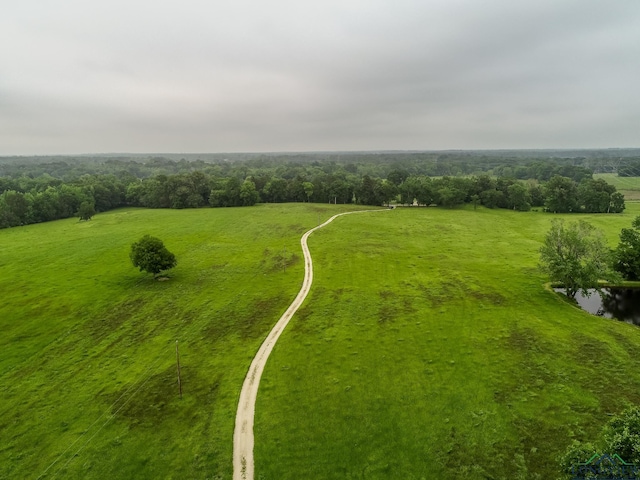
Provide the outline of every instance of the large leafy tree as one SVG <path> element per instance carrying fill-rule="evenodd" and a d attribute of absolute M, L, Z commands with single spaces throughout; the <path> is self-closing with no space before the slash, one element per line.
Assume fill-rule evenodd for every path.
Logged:
<path fill-rule="evenodd" d="M 588 296 L 588 289 L 598 289 L 598 280 L 616 281 L 619 277 L 612 269 L 612 254 L 605 242 L 603 233 L 585 221 L 573 222 L 567 225 L 560 219 L 553 219 L 551 228 L 545 237 L 543 245 L 540 250 L 540 266 L 550 277 L 552 281 L 562 284 L 565 289 L 567 297 L 574 298 L 578 290 Z"/>
<path fill-rule="evenodd" d="M 156 276 L 163 271 L 175 267 L 177 263 L 175 255 L 167 250 L 162 241 L 154 236 L 146 235 L 139 240 L 131 245 L 130 258 L 134 266 L 143 271 L 154 274 Z"/>
<path fill-rule="evenodd" d="M 529 193 L 525 185 L 519 182 L 508 186 L 507 189 L 509 206 L 515 210 L 523 211 L 527 211 L 531 209 L 530 198 Z"/>
<path fill-rule="evenodd" d="M 239 196 L 243 206 L 251 206 L 256 204 L 259 198 L 259 195 L 254 182 L 248 179 L 245 179 L 240 188 Z"/>
<path fill-rule="evenodd" d="M 569 178 L 556 175 L 545 184 L 545 205 L 549 211 L 557 213 L 572 212 L 576 212 L 578 207 L 577 194 L 577 188 L 573 180 Z"/>
<path fill-rule="evenodd" d="M 637 216 L 632 223 L 632 229 L 624 228 L 619 235 L 620 241 L 614 252 L 614 268 L 627 280 L 640 280 L 640 216 Z"/>
<path fill-rule="evenodd" d="M 380 194 L 379 187 L 381 182 L 379 178 L 372 178 L 368 175 L 364 175 L 360 185 L 356 193 L 358 199 L 358 203 L 365 205 L 382 205 L 383 200 Z"/>

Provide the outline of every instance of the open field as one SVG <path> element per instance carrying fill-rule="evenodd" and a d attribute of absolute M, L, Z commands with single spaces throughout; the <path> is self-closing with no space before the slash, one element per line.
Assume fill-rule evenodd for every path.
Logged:
<path fill-rule="evenodd" d="M 592 176 L 596 179 L 603 179 L 616 187 L 616 189 L 624 195 L 626 200 L 640 200 L 640 177 L 618 177 L 617 174 L 607 173 L 600 174 L 595 174 Z"/>
<path fill-rule="evenodd" d="M 589 316 L 543 288 L 546 279 L 536 270 L 538 248 L 553 216 L 538 212 L 474 209 L 399 208 L 394 211 L 342 217 L 309 238 L 316 278 L 309 297 L 279 341 L 267 365 L 258 396 L 256 416 L 256 479 L 347 478 L 556 478 L 555 458 L 574 438 L 589 439 L 609 417 L 629 403 L 640 403 L 640 330 L 628 325 Z M 296 294 L 303 278 L 299 237 L 320 220 L 355 207 L 294 204 L 232 209 L 170 210 L 122 210 L 96 216 L 90 223 L 67 220 L 0 231 L 0 326 L 3 332 L 0 342 L 0 478 L 82 478 L 231 478 L 233 420 L 244 373 L 263 339 Z M 155 282 L 129 265 L 128 246 L 145 233 L 161 237 L 180 262 L 167 282 Z M 613 247 L 620 228 L 629 226 L 640 205 L 630 203 L 623 215 L 580 215 L 605 230 Z M 175 341 L 179 339 L 185 398 L 179 399 L 175 376 Z M 286 245 L 288 267 L 283 274 L 281 252 Z"/>
<path fill-rule="evenodd" d="M 640 330 L 634 326 L 593 317 L 568 304 L 542 286 L 546 280 L 536 269 L 539 244 L 553 217 L 545 213 L 480 210 L 399 209 L 387 215 L 346 217 L 309 238 L 316 267 L 315 285 L 305 305 L 278 343 L 266 368 L 258 397 L 256 417 L 256 470 L 266 479 L 321 478 L 325 479 L 366 478 L 386 479 L 558 478 L 556 458 L 575 439 L 590 440 L 610 417 L 629 403 L 640 403 Z M 616 243 L 619 228 L 629 225 L 639 206 L 632 204 L 624 215 L 584 215 L 580 217 L 606 229 L 611 246 Z"/>
<path fill-rule="evenodd" d="M 120 210 L 96 216 L 93 221 L 80 223 L 72 219 L 0 231 L 0 289 L 3 298 L 0 307 L 0 440 L 0 478 L 53 478 L 231 478 L 233 424 L 239 390 L 250 361 L 265 335 L 299 290 L 303 268 L 299 246 L 299 235 L 330 215 L 354 207 L 299 204 L 232 209 L 170 210 Z M 130 244 L 146 233 L 160 237 L 178 258 L 178 267 L 170 273 L 171 280 L 157 283 L 132 267 L 128 258 Z M 184 397 L 180 401 L 176 385 L 175 341 L 179 339 Z M 283 274 L 282 254 L 285 247 L 288 266 Z"/>

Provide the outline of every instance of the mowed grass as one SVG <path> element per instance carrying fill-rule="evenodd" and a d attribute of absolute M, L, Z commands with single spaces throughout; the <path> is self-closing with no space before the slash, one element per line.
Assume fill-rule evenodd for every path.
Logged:
<path fill-rule="evenodd" d="M 622 193 L 627 201 L 635 201 L 640 200 L 640 177 L 620 177 L 616 174 L 610 173 L 605 173 L 601 174 L 595 174 L 592 176 L 596 179 L 603 179 L 612 185 L 616 187 L 617 191 Z"/>
<path fill-rule="evenodd" d="M 593 441 L 612 414 L 640 401 L 640 328 L 588 315 L 543 286 L 548 279 L 537 270 L 539 246 L 554 216 L 540 212 L 521 212 L 466 208 L 459 209 L 407 208 L 342 217 L 310 237 L 309 244 L 314 257 L 315 279 L 310 295 L 281 338 L 266 367 L 258 397 L 256 417 L 256 471 L 258 479 L 537 479 L 559 478 L 557 458 L 574 439 Z M 623 215 L 563 215 L 568 220 L 584 219 L 605 230 L 611 247 L 616 245 L 620 228 L 627 227 L 640 211 L 639 204 L 629 204 Z"/>
<path fill-rule="evenodd" d="M 126 209 L 98 215 L 92 221 L 82 222 L 72 219 L 0 231 L 0 478 L 130 479 L 135 478 L 230 478 L 232 470 L 232 436 L 238 396 L 246 371 L 263 338 L 294 298 L 302 282 L 303 265 L 299 242 L 302 233 L 335 213 L 355 207 L 291 204 L 229 209 L 171 210 Z M 128 257 L 130 245 L 144 234 L 157 235 L 178 258 L 178 266 L 169 273 L 170 280 L 159 282 L 133 268 Z M 179 340 L 184 397 L 180 400 L 177 386 L 175 346 Z"/>

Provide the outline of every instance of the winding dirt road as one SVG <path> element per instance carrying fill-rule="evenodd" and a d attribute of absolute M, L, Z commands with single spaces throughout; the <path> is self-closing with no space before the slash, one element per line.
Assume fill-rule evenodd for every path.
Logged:
<path fill-rule="evenodd" d="M 306 232 L 300 239 L 305 261 L 305 272 L 303 284 L 297 296 L 292 303 L 273 328 L 261 346 L 251 364 L 241 390 L 236 417 L 234 433 L 233 460 L 234 480 L 254 480 L 254 461 L 253 457 L 254 437 L 253 433 L 255 406 L 261 376 L 268 358 L 279 337 L 296 311 L 301 306 L 309 291 L 313 280 L 313 270 L 312 259 L 307 244 L 308 237 L 315 231 L 326 226 L 338 217 L 350 214 L 377 211 L 382 210 L 364 210 L 341 213 L 333 216 L 323 223 Z"/>

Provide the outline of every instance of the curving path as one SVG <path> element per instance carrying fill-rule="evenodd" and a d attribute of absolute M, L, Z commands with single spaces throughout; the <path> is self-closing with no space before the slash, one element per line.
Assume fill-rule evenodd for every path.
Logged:
<path fill-rule="evenodd" d="M 309 292 L 313 279 L 313 270 L 312 259 L 307 244 L 308 237 L 315 231 L 324 227 L 340 216 L 356 213 L 370 212 L 379 210 L 364 210 L 341 213 L 333 216 L 323 223 L 306 232 L 300 239 L 305 261 L 305 272 L 303 284 L 297 296 L 273 328 L 261 346 L 251 364 L 241 390 L 236 417 L 234 433 L 233 460 L 234 480 L 254 480 L 254 461 L 253 457 L 254 437 L 253 433 L 255 406 L 261 376 L 268 358 L 279 337 L 296 311 L 301 305 Z"/>

